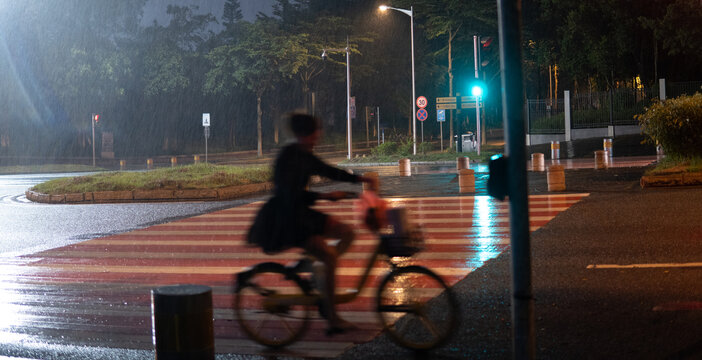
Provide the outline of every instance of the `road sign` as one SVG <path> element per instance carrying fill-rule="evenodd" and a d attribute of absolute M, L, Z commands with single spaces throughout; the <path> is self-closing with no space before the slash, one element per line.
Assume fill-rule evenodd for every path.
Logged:
<path fill-rule="evenodd" d="M 209 127 L 210 125 L 210 114 L 208 113 L 203 113 L 202 118 L 202 125 L 205 127 Z"/>
<path fill-rule="evenodd" d="M 456 103 L 456 97 L 437 97 L 436 99 L 436 103 L 439 104 Z"/>
<path fill-rule="evenodd" d="M 457 109 L 457 104 L 455 103 L 437 103 L 436 105 L 436 109 L 439 110 L 446 110 L 444 109 L 450 110 Z"/>
<path fill-rule="evenodd" d="M 427 119 L 428 117 L 428 113 L 426 109 L 422 108 L 417 111 L 417 118 L 419 121 L 423 121 Z"/>
<path fill-rule="evenodd" d="M 446 121 L 445 120 L 445 110 L 441 109 L 443 110 L 437 110 L 437 121 L 442 122 Z"/>
<path fill-rule="evenodd" d="M 459 99 L 461 99 L 461 103 L 466 103 L 470 102 L 475 103 L 476 99 L 476 96 L 463 96 Z"/>
<path fill-rule="evenodd" d="M 476 107 L 476 105 L 475 101 L 471 102 L 461 103 L 461 109 L 471 109 Z M 484 107 L 484 103 L 482 102 L 480 102 L 480 106 L 481 108 Z"/>
<path fill-rule="evenodd" d="M 423 96 L 419 96 L 416 101 L 417 108 L 418 107 L 422 109 L 426 107 L 428 103 L 427 98 Z"/>

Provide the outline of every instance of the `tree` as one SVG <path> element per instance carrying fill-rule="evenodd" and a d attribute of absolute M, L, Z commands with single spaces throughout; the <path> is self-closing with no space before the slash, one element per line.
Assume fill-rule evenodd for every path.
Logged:
<path fill-rule="evenodd" d="M 253 24 L 245 23 L 243 37 L 235 44 L 219 46 L 211 51 L 206 57 L 213 63 L 211 69 L 207 72 L 204 87 L 206 93 L 217 94 L 227 93 L 231 88 L 228 84 L 232 83 L 246 87 L 256 95 L 256 109 L 257 149 L 258 157 L 262 156 L 262 119 L 263 111 L 261 106 L 263 97 L 266 92 L 272 89 L 281 78 L 289 78 L 298 73 L 306 58 L 307 51 L 303 45 L 306 39 L 306 34 L 293 34 L 289 35 L 279 33 L 276 24 L 269 20 L 260 19 Z"/>

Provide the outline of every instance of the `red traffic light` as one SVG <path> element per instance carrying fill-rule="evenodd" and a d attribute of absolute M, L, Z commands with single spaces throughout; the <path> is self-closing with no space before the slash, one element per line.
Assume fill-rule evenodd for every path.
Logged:
<path fill-rule="evenodd" d="M 93 120 L 97 123 L 99 120 L 99 114 L 95 114 Z"/>

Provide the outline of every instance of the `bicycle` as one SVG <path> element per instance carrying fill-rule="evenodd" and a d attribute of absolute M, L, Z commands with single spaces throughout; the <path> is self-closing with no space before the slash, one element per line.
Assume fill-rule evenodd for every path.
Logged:
<path fill-rule="evenodd" d="M 376 310 L 383 328 L 392 340 L 404 347 L 416 350 L 430 350 L 444 343 L 449 337 L 457 325 L 459 308 L 454 294 L 441 277 L 428 268 L 416 265 L 402 266 L 395 263 L 392 259 L 410 257 L 422 249 L 420 243 L 423 239 L 420 231 L 416 228 L 399 234 L 390 228 L 380 229 L 370 229 L 380 240 L 368 262 L 356 287 L 335 294 L 334 303 L 339 304 L 351 302 L 358 297 L 366 282 L 377 258 L 383 254 L 391 268 L 380 281 L 376 295 Z M 317 288 L 312 264 L 315 259 L 304 253 L 301 259 L 291 264 L 285 265 L 275 262 L 260 263 L 235 275 L 234 308 L 237 320 L 246 334 L 257 343 L 273 348 L 280 348 L 295 342 L 306 332 L 311 316 L 311 307 L 317 306 L 321 316 L 325 317 L 320 294 Z M 396 217 L 395 224 L 407 219 L 405 209 L 388 209 L 388 218 Z"/>

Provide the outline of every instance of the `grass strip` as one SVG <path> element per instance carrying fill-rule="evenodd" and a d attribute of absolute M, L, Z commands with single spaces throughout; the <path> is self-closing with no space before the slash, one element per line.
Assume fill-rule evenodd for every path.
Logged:
<path fill-rule="evenodd" d="M 272 172 L 270 166 L 253 166 L 249 167 L 206 164 L 200 164 L 163 168 L 140 172 L 125 171 L 115 172 L 107 172 L 98 174 L 74 177 L 59 178 L 36 185 L 31 190 L 47 194 L 59 194 L 80 193 L 100 191 L 165 190 L 198 189 L 209 189 L 266 182 L 272 178 Z"/>
<path fill-rule="evenodd" d="M 659 161 L 655 167 L 647 171 L 645 175 L 659 175 L 675 173 L 690 172 L 702 172 L 702 158 L 696 157 L 687 158 L 671 156 L 666 156 Z"/>
<path fill-rule="evenodd" d="M 6 166 L 0 167 L 0 174 L 6 175 L 9 174 L 26 174 L 49 173 L 79 172 L 85 172 L 104 171 L 104 168 L 95 167 L 87 165 L 65 164 L 47 164 L 43 165 L 28 165 Z"/>

